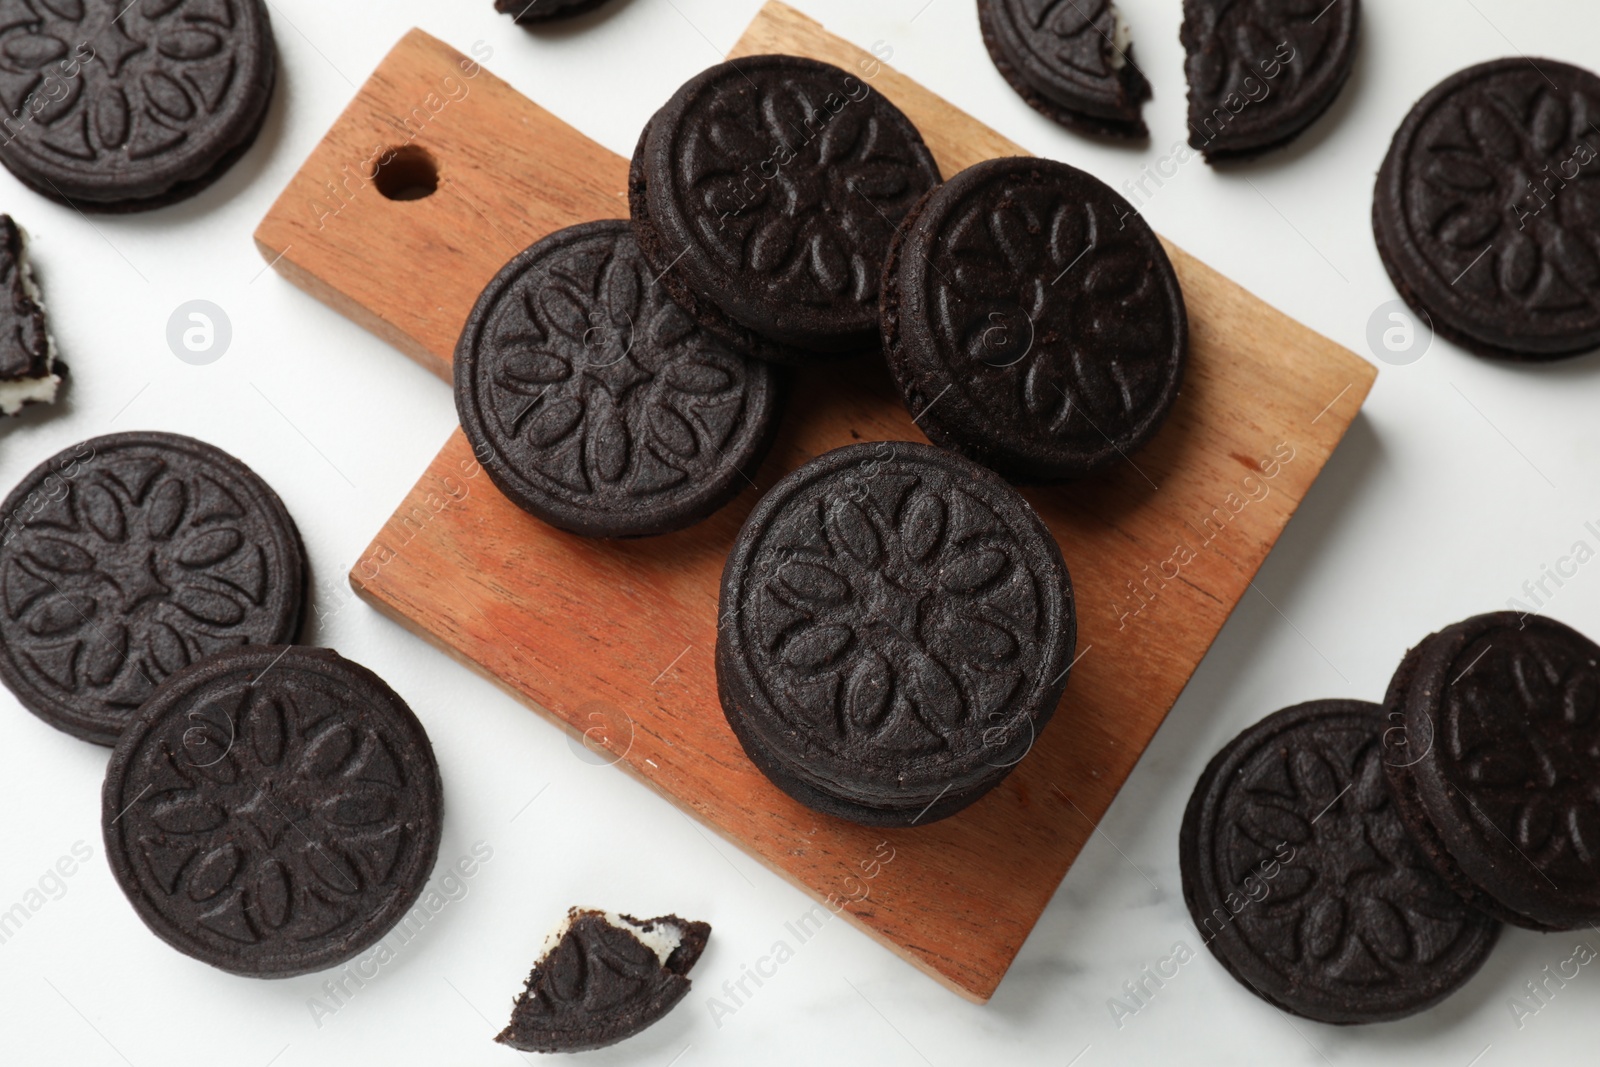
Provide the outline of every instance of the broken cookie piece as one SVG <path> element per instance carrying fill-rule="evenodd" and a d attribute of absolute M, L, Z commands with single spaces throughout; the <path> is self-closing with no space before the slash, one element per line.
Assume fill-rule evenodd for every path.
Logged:
<path fill-rule="evenodd" d="M 1151 86 L 1132 59 L 1132 28 L 1112 0 L 978 0 L 980 26 L 985 44 L 998 71 L 1028 105 L 1067 128 L 1095 136 L 1138 140 L 1148 136 L 1141 107 L 1151 96 Z"/>
<path fill-rule="evenodd" d="M 1349 78 L 1359 45 L 1360 0 L 1282 0 L 1276 3 L 1241 4 L 1228 0 L 1185 0 L 1181 39 L 1186 51 L 1186 72 L 1189 88 L 1189 143 L 1211 163 L 1254 158 L 1291 142 L 1328 110 Z"/>
<path fill-rule="evenodd" d="M 15 416 L 29 403 L 53 403 L 61 377 L 57 372 L 55 343 L 46 330 L 44 308 L 27 257 L 27 236 L 9 215 L 0 215 L 0 287 L 6 298 L 0 309 L 0 414 Z"/>
<path fill-rule="evenodd" d="M 572 908 L 561 924 L 547 936 L 540 956 L 513 1007 L 510 1023 L 495 1041 L 528 1052 L 580 1052 L 609 1046 L 639 1033 L 666 1015 L 690 990 L 687 974 L 704 951 L 711 929 L 708 923 L 687 921 L 671 915 L 642 921 L 629 916 L 592 909 Z"/>
<path fill-rule="evenodd" d="M 535 24 L 567 18 L 583 14 L 599 6 L 607 0 L 496 0 L 495 8 L 498 12 L 509 15 L 519 24 Z"/>

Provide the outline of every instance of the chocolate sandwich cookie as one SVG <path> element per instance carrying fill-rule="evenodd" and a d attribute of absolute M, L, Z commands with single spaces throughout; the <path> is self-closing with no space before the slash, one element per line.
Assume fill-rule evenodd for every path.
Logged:
<path fill-rule="evenodd" d="M 0 214 L 0 414 L 12 417 L 30 403 L 53 403 L 61 379 L 54 341 L 46 329 L 45 314 L 27 256 L 27 237 L 9 215 Z"/>
<path fill-rule="evenodd" d="M 37 466 L 0 505 L 0 678 L 27 708 L 59 729 L 95 743 L 112 746 L 137 707 L 164 678 L 210 653 L 244 643 L 280 643 L 293 640 L 300 628 L 307 567 L 299 533 L 277 494 L 250 468 L 212 445 L 174 434 L 135 431 L 83 441 Z"/>
<path fill-rule="evenodd" d="M 1473 617 L 1429 636 L 1406 655 L 1387 692 L 1386 765 L 1402 816 L 1426 855 L 1463 899 L 1508 923 L 1540 930 L 1581 929 L 1600 922 L 1600 812 L 1594 797 L 1600 785 L 1600 646 L 1555 620 L 1511 611 Z"/>
<path fill-rule="evenodd" d="M 1281 0 L 1240 4 L 1230 0 L 1184 0 L 1184 20 L 1180 36 L 1187 53 L 1190 143 L 1211 162 L 1254 157 L 1291 142 L 1331 106 L 1348 79 L 1358 49 L 1361 0 Z"/>
<path fill-rule="evenodd" d="M 294 646 L 252 646 L 220 652 L 166 679 L 120 737 L 107 769 L 102 796 L 102 824 L 107 857 L 117 882 L 149 929 L 179 951 L 224 970 L 249 977 L 288 977 L 336 966 L 377 943 L 416 902 L 435 863 L 442 824 L 441 784 L 431 745 L 420 722 L 398 695 L 373 673 L 329 650 Z"/>
<path fill-rule="evenodd" d="M 163 206 L 195 195 L 227 170 L 252 145 L 265 119 L 276 76 L 277 53 L 263 0 L 147 0 L 130 5 L 122 0 L 66 0 L 9 6 L 0 21 L 0 98 L 9 117 L 1 119 L 0 160 L 16 177 L 42 195 L 90 211 L 134 211 Z"/>
<path fill-rule="evenodd" d="M 1069 575 L 1052 534 L 1020 495 L 992 473 L 954 454 L 922 444 L 883 442 L 836 448 L 785 476 L 757 505 L 735 541 L 724 568 L 715 661 L 720 699 L 727 720 L 753 763 L 783 791 L 814 810 L 866 825 L 919 826 L 951 815 L 989 792 L 1025 756 L 1053 714 L 1065 687 L 1076 641 L 1076 618 Z"/>
<path fill-rule="evenodd" d="M 667 291 L 705 328 L 738 351 L 781 362 L 802 363 L 823 355 L 858 353 L 876 348 L 879 276 L 895 226 L 920 196 L 938 183 L 940 174 L 922 138 L 904 114 L 862 78 L 828 64 L 792 56 L 769 55 L 744 58 L 710 68 L 686 83 L 645 127 L 632 161 L 629 202 L 641 249 Z"/>
<path fill-rule="evenodd" d="M 1122 460 L 1155 436 L 1177 398 L 1187 357 L 1188 327 L 1182 291 L 1161 243 L 1128 202 L 1093 176 L 1057 161 L 1020 157 L 987 161 L 961 172 L 919 204 L 897 234 L 884 275 L 882 321 L 884 351 L 907 408 L 928 437 L 1019 482 L 1081 478 Z"/>
<path fill-rule="evenodd" d="M 537 24 L 576 16 L 600 7 L 608 0 L 496 0 L 495 10 L 513 17 L 514 21 L 520 24 Z"/>
<path fill-rule="evenodd" d="M 672 915 L 641 921 L 630 916 L 574 907 L 551 936 L 514 1004 L 510 1023 L 495 1041 L 526 1052 L 571 1053 L 607 1047 L 639 1033 L 656 1022 L 680 1002 L 692 987 L 687 975 L 704 950 L 711 931 L 709 924 L 684 920 Z"/>
<path fill-rule="evenodd" d="M 1400 295 L 1443 336 L 1480 355 L 1518 360 L 1550 360 L 1600 348 L 1600 129 L 1600 78 L 1588 70 L 1547 59 L 1511 58 L 1475 66 L 1451 76 L 1424 96 L 1400 126 L 1378 175 L 1372 221 L 1379 253 Z"/>
<path fill-rule="evenodd" d="M 659 534 L 686 527 L 710 515 L 744 488 L 772 442 L 778 421 L 779 385 L 773 368 L 732 351 L 693 321 L 655 281 L 626 220 L 585 223 L 552 234 L 515 257 L 484 290 L 464 327 L 454 359 L 456 405 L 463 428 L 494 483 L 517 505 L 557 527 L 586 536 L 616 538 Z"/>
<path fill-rule="evenodd" d="M 1410 839 L 1390 795 L 1384 772 L 1382 707 L 1361 701 L 1329 700 L 1306 703 L 1277 712 L 1241 733 L 1210 762 L 1194 789 L 1182 822 L 1179 847 L 1183 895 L 1194 923 L 1215 957 L 1243 986 L 1285 1011 L 1327 1023 L 1352 1024 L 1398 1019 L 1434 1005 L 1462 986 L 1479 968 L 1498 937 L 1499 923 L 1463 903 L 1442 880 Z"/>
<path fill-rule="evenodd" d="M 1130 28 L 1111 0 L 977 0 L 981 32 L 993 63 L 1008 83 L 1031 107 L 1067 128 L 1093 135 L 1132 139 L 1149 136 L 1141 112 L 1143 103 L 1151 97 L 1151 86 L 1133 60 Z"/>

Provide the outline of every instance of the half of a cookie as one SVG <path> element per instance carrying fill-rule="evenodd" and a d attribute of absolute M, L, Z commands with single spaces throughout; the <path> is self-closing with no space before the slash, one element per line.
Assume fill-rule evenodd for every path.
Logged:
<path fill-rule="evenodd" d="M 9 215 L 0 215 L 0 317 L 0 415 L 13 416 L 32 403 L 53 403 L 60 383 L 54 340 L 47 331 L 44 306 L 27 257 L 27 236 Z"/>
<path fill-rule="evenodd" d="M 587 13 L 601 6 L 607 0 L 496 0 L 495 11 L 512 16 L 514 21 L 520 24 L 533 25 L 564 19 Z"/>
<path fill-rule="evenodd" d="M 1187 53 L 1186 72 L 1189 88 L 1189 143 L 1211 162 L 1248 159 L 1288 144 L 1328 110 L 1348 80 L 1358 49 L 1361 0 L 1295 0 L 1279 3 L 1241 4 L 1226 0 L 1185 0 L 1181 38 Z"/>
<path fill-rule="evenodd" d="M 703 952 L 712 929 L 708 923 L 684 920 L 672 915 L 645 920 L 594 909 L 572 908 L 563 922 L 547 936 L 543 950 L 513 1008 L 511 1020 L 495 1041 L 528 1052 L 582 1052 L 605 1047 L 636 1035 L 664 1017 L 691 989 L 687 974 Z"/>
<path fill-rule="evenodd" d="M 1149 135 L 1141 110 L 1152 88 L 1132 58 L 1132 37 L 1129 25 L 1111 0 L 979 0 L 978 8 L 983 39 L 997 70 L 1028 105 L 1065 127 L 1085 134 L 1122 139 L 1142 139 Z"/>

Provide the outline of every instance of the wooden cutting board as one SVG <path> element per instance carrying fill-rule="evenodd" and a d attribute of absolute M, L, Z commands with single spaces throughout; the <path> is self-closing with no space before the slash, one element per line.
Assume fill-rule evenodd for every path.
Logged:
<path fill-rule="evenodd" d="M 1360 407 L 1376 368 L 1287 318 L 1169 243 L 1190 312 L 1191 371 L 1171 421 L 1152 445 L 1094 484 L 1026 492 L 1059 539 L 1080 599 L 1080 651 L 1061 710 L 1016 771 L 989 796 L 950 820 L 902 831 L 868 830 L 811 813 L 769 784 L 745 757 L 718 708 L 713 667 L 718 581 L 726 551 L 760 491 L 809 458 L 854 440 L 922 439 L 878 363 L 800 375 L 777 443 L 751 489 L 709 521 L 680 534 L 624 544 L 589 541 L 551 529 L 507 503 L 483 474 L 462 434 L 455 433 L 350 573 L 354 589 L 374 605 L 493 679 L 934 977 L 977 1002 L 989 999 L 1055 890 Z M 284 275 L 449 379 L 452 346 L 477 294 L 507 258 L 557 228 L 601 217 L 626 217 L 626 164 L 443 43 L 414 30 L 386 58 L 284 192 L 255 234 L 262 253 Z M 782 3 L 767 4 L 732 55 L 784 52 L 828 60 L 871 82 L 919 125 L 946 176 L 988 157 L 1028 153 Z M 371 177 L 372 164 L 399 147 L 383 185 L 437 190 L 419 199 L 391 200 Z"/>

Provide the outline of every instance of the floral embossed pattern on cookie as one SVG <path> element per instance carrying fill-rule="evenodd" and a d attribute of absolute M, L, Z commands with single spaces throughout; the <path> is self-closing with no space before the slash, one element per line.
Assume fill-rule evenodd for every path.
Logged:
<path fill-rule="evenodd" d="M 1290 1012 L 1331 1023 L 1372 1022 L 1412 1015 L 1446 997 L 1474 974 L 1497 939 L 1499 924 L 1460 901 L 1411 840 L 1393 804 L 1385 776 L 1382 741 L 1385 722 L 1380 706 L 1356 701 L 1319 701 L 1280 711 L 1242 733 L 1212 761 L 1197 784 L 1185 814 L 1179 845 L 1184 895 L 1196 927 L 1220 962 L 1254 993 Z"/>
<path fill-rule="evenodd" d="M 284 977 L 331 967 L 375 943 L 415 902 L 435 861 L 441 827 L 441 785 L 430 743 L 420 723 L 396 694 L 372 673 L 322 648 L 258 646 L 223 652 L 170 678 L 153 695 L 112 753 L 103 790 L 103 827 L 108 859 L 121 887 L 152 931 L 181 951 L 227 971 L 256 977 Z"/>
<path fill-rule="evenodd" d="M 1149 134 L 1141 115 L 1142 104 L 1151 97 L 1151 86 L 1132 59 L 1131 35 L 1127 24 L 1112 0 L 977 0 L 982 35 L 996 69 L 1030 106 L 1063 125 L 1089 134 L 1122 138 L 1142 138 Z"/>
<path fill-rule="evenodd" d="M 737 355 L 698 326 L 655 282 L 625 220 L 587 223 L 553 234 L 514 259 L 484 291 L 462 335 L 455 361 L 457 402 L 463 426 L 497 485 L 521 507 L 564 529 L 591 536 L 622 537 L 668 532 L 702 519 L 743 488 L 769 446 L 777 422 L 778 384 L 769 365 Z"/>
<path fill-rule="evenodd" d="M 1189 86 L 1189 143 L 1211 160 L 1249 158 L 1289 142 L 1331 106 L 1349 77 L 1358 50 L 1360 0 L 1185 0 L 1182 39 L 1187 52 L 1186 73 Z"/>
<path fill-rule="evenodd" d="M 1058 162 L 1021 157 L 988 161 L 962 172 L 929 197 L 898 235 L 886 276 L 883 324 L 885 351 L 906 405 L 931 439 L 1019 480 L 1054 480 L 1085 475 L 1122 460 L 1156 433 L 1176 398 L 1187 353 L 1187 318 L 1181 290 L 1160 242 L 1126 201 L 1088 174 Z"/>
<path fill-rule="evenodd" d="M 740 351 L 791 362 L 804 361 L 809 353 L 855 352 L 875 344 L 879 274 L 895 227 L 917 200 L 940 180 L 931 155 L 911 122 L 863 78 L 821 62 L 790 56 L 756 56 L 713 67 L 687 83 L 649 123 L 634 154 L 630 201 L 642 249 L 676 300 Z"/>
<path fill-rule="evenodd" d="M 292 641 L 300 626 L 305 564 L 299 535 L 277 495 L 243 463 L 201 441 L 164 433 L 127 433 L 88 440 L 39 465 L 0 506 L 0 676 L 29 709 L 61 729 L 97 743 L 113 744 L 127 719 L 163 678 L 210 653 L 244 643 Z"/>
<path fill-rule="evenodd" d="M 17 0 L 0 8 L 0 98 L 9 117 L 0 122 L 0 161 L 41 194 L 92 208 L 121 209 L 154 206 L 190 195 L 211 181 L 253 142 L 265 115 L 275 77 L 276 53 L 266 9 L 259 0 Z"/>
<path fill-rule="evenodd" d="M 1600 77 L 1586 70 L 1547 59 L 1494 61 L 1458 73 L 1437 86 L 1418 103 L 1397 132 L 1379 175 L 1373 206 L 1377 245 L 1391 277 L 1408 303 L 1429 315 L 1438 332 L 1481 354 L 1522 359 L 1548 359 L 1585 352 L 1600 345 Z"/>
<path fill-rule="evenodd" d="M 1580 929 L 1600 921 L 1600 822 L 1594 784 L 1600 769 L 1600 647 L 1570 628 L 1547 618 L 1503 611 L 1466 620 L 1429 637 L 1409 653 L 1392 682 L 1386 702 L 1393 724 L 1388 769 L 1409 822 L 1458 891 L 1486 910 L 1510 922 L 1539 929 Z"/>
<path fill-rule="evenodd" d="M 740 534 L 724 571 L 716 667 L 724 711 L 754 762 L 798 800 L 857 821 L 905 824 L 948 815 L 989 790 L 1026 754 L 1060 698 L 1076 637 L 1070 583 L 1055 541 L 1023 499 L 982 467 L 927 445 L 884 442 L 839 448 L 791 473 L 764 497 Z"/>

